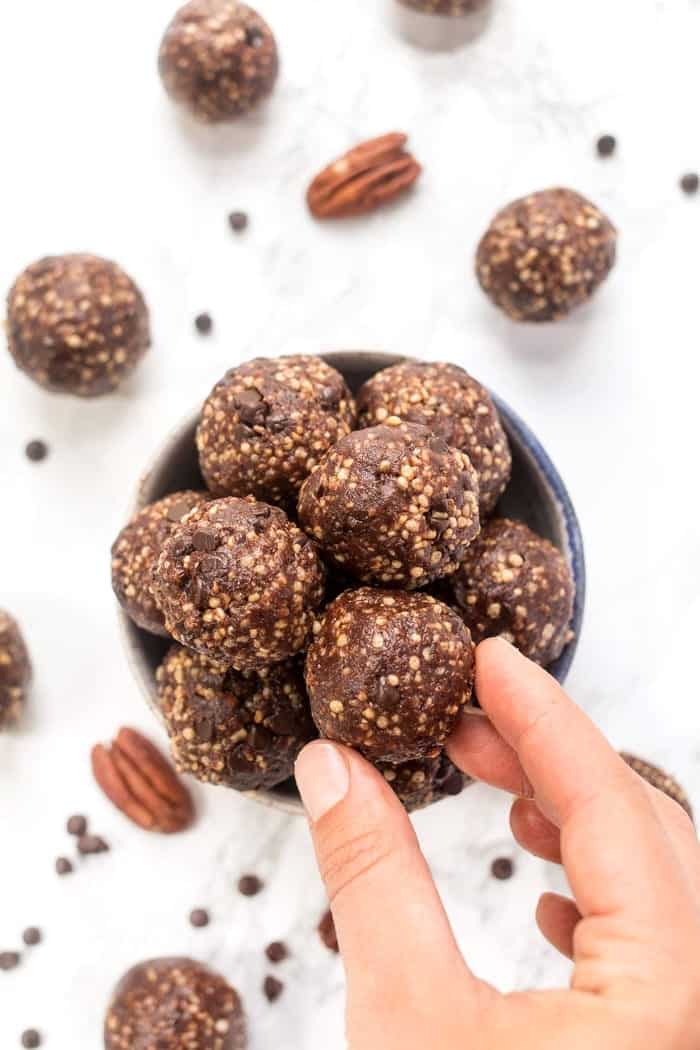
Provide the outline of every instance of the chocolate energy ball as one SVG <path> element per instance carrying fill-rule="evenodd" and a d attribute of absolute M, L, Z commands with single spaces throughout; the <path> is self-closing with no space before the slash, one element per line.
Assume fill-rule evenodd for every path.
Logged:
<path fill-rule="evenodd" d="M 113 391 L 130 375 L 150 345 L 149 316 L 143 296 L 133 280 L 114 262 L 86 254 L 45 257 L 24 270 L 9 292 L 7 303 L 8 346 L 17 366 L 49 391 L 94 397 Z"/>
<path fill-rule="evenodd" d="M 169 637 L 164 625 L 163 615 L 156 604 L 151 591 L 153 569 L 165 541 L 171 534 L 174 528 L 195 507 L 207 501 L 209 494 L 187 490 L 171 494 L 162 499 L 150 504 L 137 513 L 122 530 L 112 546 L 111 557 L 112 586 L 119 603 L 130 618 L 141 628 L 162 637 Z"/>
<path fill-rule="evenodd" d="M 625 752 L 621 752 L 621 756 L 628 765 L 640 776 L 650 784 L 678 803 L 685 811 L 692 821 L 694 821 L 693 810 L 688 796 L 684 788 L 672 777 L 654 764 Z"/>
<path fill-rule="evenodd" d="M 304 744 L 315 736 L 299 662 L 290 660 L 256 671 L 239 672 L 227 665 L 178 646 L 173 646 L 157 671 L 159 703 L 170 738 L 173 755 L 180 771 L 191 774 L 201 781 L 246 790 L 272 787 L 292 775 L 294 762 Z"/>
<path fill-rule="evenodd" d="M 399 0 L 403 5 L 425 13 L 452 16 L 466 15 L 486 7 L 490 0 Z"/>
<path fill-rule="evenodd" d="M 155 601 L 163 613 L 166 631 L 183 645 L 242 670 L 257 669 L 282 660 L 305 648 L 313 625 L 314 613 L 323 599 L 325 573 L 312 542 L 277 508 L 249 499 L 230 497 L 201 505 L 193 510 L 165 541 L 154 570 L 152 588 Z"/>
<path fill-rule="evenodd" d="M 141 963 L 128 971 L 117 986 L 107 1012 L 104 1029 L 104 1050 L 231 1050 L 245 1050 L 247 1043 L 244 1013 L 238 993 L 220 976 L 196 961 L 186 958 L 160 958 Z"/>
<path fill-rule="evenodd" d="M 26 693 L 31 679 L 32 671 L 29 655 L 18 624 L 7 612 L 0 610 L 0 730 L 11 726 L 18 720 L 26 698 Z"/>
<path fill-rule="evenodd" d="M 276 42 L 268 25 L 254 9 L 236 0 L 190 0 L 176 14 L 166 31 L 160 48 L 159 71 L 166 90 L 173 100 L 184 105 L 200 121 L 214 123 L 232 120 L 248 111 L 272 92 L 278 73 L 278 56 Z"/>
<path fill-rule="evenodd" d="M 397 763 L 438 756 L 466 704 L 471 700 L 474 672 L 474 650 L 469 632 L 456 613 L 428 594 L 362 588 L 343 593 L 327 610 L 315 629 L 314 640 L 308 652 L 305 671 L 313 718 L 322 736 L 356 748 L 372 761 Z"/>
<path fill-rule="evenodd" d="M 559 657 L 564 647 L 571 639 L 570 625 L 573 609 L 575 586 L 571 571 L 562 553 L 547 540 L 537 535 L 523 523 L 504 519 L 491 519 L 469 550 L 463 564 L 452 581 L 457 606 L 476 644 L 489 637 L 501 636 L 538 664 L 546 666 Z"/>
<path fill-rule="evenodd" d="M 298 508 L 301 526 L 318 541 L 325 554 L 341 569 L 365 581 L 406 588 L 421 587 L 438 578 L 455 572 L 480 528 L 478 502 L 478 477 L 468 457 L 420 424 L 402 422 L 398 417 L 389 416 L 383 424 L 351 433 L 339 441 L 316 467 L 302 487 Z"/>
<path fill-rule="evenodd" d="M 492 511 L 510 479 L 512 461 L 508 441 L 495 406 L 487 390 L 463 369 L 453 364 L 406 361 L 376 373 L 361 387 L 357 399 L 360 427 L 382 424 L 392 415 L 409 422 L 426 425 L 450 445 L 463 451 L 468 455 L 478 475 L 480 512 L 484 517 Z"/>
<path fill-rule="evenodd" d="M 276 359 L 258 358 L 231 370 L 216 386 L 204 404 L 197 435 L 200 464 L 207 486 L 215 495 L 254 495 L 267 501 L 288 506 L 295 501 L 301 484 L 329 448 L 354 428 L 356 413 L 354 401 L 342 376 L 320 358 L 313 356 L 289 356 Z"/>
<path fill-rule="evenodd" d="M 433 758 L 420 759 L 395 765 L 383 763 L 377 767 L 409 813 L 414 812 L 449 797 L 459 795 L 472 780 L 452 763 L 445 754 Z"/>
<path fill-rule="evenodd" d="M 514 320 L 540 322 L 557 320 L 588 299 L 609 274 L 616 257 L 616 230 L 606 216 L 591 202 L 572 190 L 557 188 L 534 193 L 511 203 L 496 215 L 477 248 L 476 271 L 482 288 L 493 302 Z"/>

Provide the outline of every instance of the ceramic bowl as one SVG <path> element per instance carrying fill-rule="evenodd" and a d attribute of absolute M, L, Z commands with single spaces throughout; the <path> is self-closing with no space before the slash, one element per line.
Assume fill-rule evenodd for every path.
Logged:
<path fill-rule="evenodd" d="M 497 509 L 498 514 L 524 521 L 536 532 L 550 539 L 566 555 L 576 582 L 576 595 L 572 626 L 574 638 L 549 670 L 561 683 L 565 680 L 573 659 L 582 622 L 585 594 L 585 568 L 582 537 L 577 517 L 563 481 L 545 450 L 530 429 L 503 401 L 494 395 L 513 453 L 512 480 Z M 147 504 L 174 491 L 204 487 L 199 469 L 195 440 L 198 413 L 186 419 L 165 443 L 149 467 L 138 488 L 132 509 L 133 514 Z M 171 643 L 138 628 L 120 611 L 120 619 L 131 666 L 152 709 L 159 716 L 154 673 Z M 374 373 L 404 359 L 398 355 L 376 352 L 337 351 L 322 356 L 343 374 L 354 392 Z M 301 813 L 302 809 L 294 782 L 290 780 L 274 789 L 247 793 L 252 798 L 286 812 Z"/>

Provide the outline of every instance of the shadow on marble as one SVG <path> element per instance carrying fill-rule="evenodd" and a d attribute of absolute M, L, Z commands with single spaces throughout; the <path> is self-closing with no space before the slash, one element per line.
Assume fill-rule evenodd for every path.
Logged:
<path fill-rule="evenodd" d="M 473 13 L 454 17 L 428 14 L 413 10 L 404 6 L 396 0 L 387 0 L 389 7 L 389 17 L 393 28 L 401 37 L 414 46 L 423 50 L 440 51 L 454 51 L 473 43 L 486 31 L 491 20 L 493 8 L 493 0 L 487 0 L 486 6 Z"/>
<path fill-rule="evenodd" d="M 170 120 L 180 136 L 188 142 L 194 153 L 210 157 L 223 157 L 254 149 L 269 123 L 264 116 L 270 99 L 265 99 L 252 112 L 241 116 L 232 121 L 210 124 L 199 121 L 182 106 L 164 101 L 164 107 L 170 110 Z"/>

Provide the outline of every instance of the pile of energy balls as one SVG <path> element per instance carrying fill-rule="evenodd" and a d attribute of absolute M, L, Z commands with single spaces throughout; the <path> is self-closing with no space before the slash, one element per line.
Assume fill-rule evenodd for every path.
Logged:
<path fill-rule="evenodd" d="M 544 667 L 557 658 L 569 640 L 575 585 L 562 553 L 522 523 L 491 516 L 510 479 L 511 453 L 498 413 L 486 389 L 459 366 L 407 360 L 374 374 L 353 397 L 342 375 L 318 356 L 290 356 L 249 361 L 227 372 L 203 404 L 196 437 L 204 489 L 172 493 L 140 510 L 121 532 L 112 548 L 112 582 L 121 607 L 140 628 L 174 641 L 157 672 L 159 704 L 179 769 L 203 781 L 242 790 L 270 789 L 290 778 L 300 748 L 318 734 L 356 749 L 377 766 L 409 811 L 461 791 L 466 779 L 447 759 L 442 749 L 473 694 L 474 645 L 499 634 Z"/>

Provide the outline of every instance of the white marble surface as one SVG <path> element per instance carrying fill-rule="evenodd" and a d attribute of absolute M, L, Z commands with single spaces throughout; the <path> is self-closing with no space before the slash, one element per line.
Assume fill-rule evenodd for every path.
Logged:
<path fill-rule="evenodd" d="M 229 130 L 198 129 L 179 117 L 162 95 L 153 60 L 171 1 L 36 0 L 12 6 L 12 31 L 0 35 L 4 157 L 0 206 L 0 284 L 4 289 L 27 262 L 45 253 L 84 249 L 115 257 L 139 279 L 152 308 L 156 344 L 146 363 L 119 395 L 89 404 L 48 396 L 35 388 L 0 354 L 0 487 L 3 509 L 0 555 L 0 602 L 22 619 L 37 667 L 31 705 L 20 732 L 0 738 L 0 949 L 14 947 L 25 924 L 40 924 L 46 937 L 14 973 L 0 974 L 0 1046 L 10 1048 L 29 1024 L 45 1031 L 47 1047 L 96 1050 L 108 990 L 126 966 L 149 955 L 186 952 L 214 964 L 241 989 L 249 1012 L 252 1049 L 331 1050 L 342 1047 L 342 965 L 321 946 L 313 930 L 324 904 L 304 825 L 221 790 L 197 790 L 200 820 L 192 832 L 167 840 L 138 833 L 107 805 L 90 781 L 88 747 L 126 722 L 159 734 L 125 665 L 108 581 L 107 552 L 149 451 L 230 365 L 255 354 L 340 347 L 381 348 L 461 362 L 497 390 L 535 427 L 568 481 L 586 536 L 590 578 L 587 620 L 569 688 L 616 741 L 674 770 L 700 803 L 696 637 L 700 606 L 700 539 L 697 514 L 698 262 L 700 203 L 680 195 L 678 175 L 700 165 L 698 133 L 700 3 L 694 0 L 497 1 L 485 32 L 458 51 L 425 51 L 400 36 L 390 0 L 259 0 L 279 38 L 283 63 L 279 88 L 263 113 Z M 506 800 L 480 787 L 417 817 L 415 823 L 467 955 L 478 972 L 506 989 L 566 981 L 567 968 L 541 940 L 531 917 L 539 892 L 562 885 L 561 873 L 518 852 L 509 838 Z M 619 265 L 592 305 L 556 327 L 518 328 L 496 314 L 471 275 L 474 245 L 493 211 L 515 195 L 556 183 L 570 184 L 605 207 L 621 229 Z M 315 226 L 302 204 L 307 180 L 326 161 L 362 137 L 405 128 L 426 173 L 414 198 L 362 222 Z M 61 881 L 53 873 L 53 858 L 70 848 L 62 824 L 73 810 L 85 810 L 114 848 Z M 265 943 L 280 936 L 289 942 L 294 957 L 280 968 L 287 994 L 272 1008 L 261 997 Z M 234 891 L 237 876 L 250 869 L 267 879 L 265 895 L 246 901 Z M 517 876 L 506 884 L 489 878 L 489 862 L 501 853 L 516 856 Z M 594 156 L 593 141 L 604 130 L 620 136 L 619 155 L 604 163 Z M 32 466 L 22 456 L 24 442 L 36 436 L 49 440 L 52 458 Z M 227 212 L 239 207 L 251 212 L 251 229 L 238 239 L 226 227 Z M 215 333 L 205 340 L 193 333 L 192 318 L 205 308 L 215 316 Z M 212 909 L 211 927 L 195 932 L 186 922 L 193 905 Z"/>

